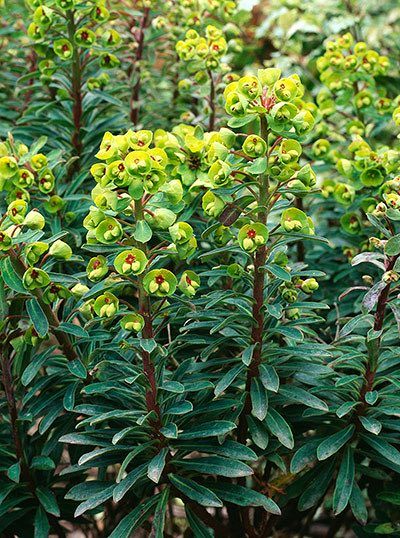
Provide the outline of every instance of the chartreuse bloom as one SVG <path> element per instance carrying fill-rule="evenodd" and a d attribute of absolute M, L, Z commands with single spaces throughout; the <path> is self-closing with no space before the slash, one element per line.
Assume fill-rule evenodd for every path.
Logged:
<path fill-rule="evenodd" d="M 104 244 L 112 244 L 118 242 L 122 238 L 123 234 L 123 230 L 121 225 L 115 218 L 111 217 L 107 217 L 102 220 L 95 230 L 95 236 L 97 241 Z"/>
<path fill-rule="evenodd" d="M 193 228 L 189 223 L 185 222 L 178 222 L 169 228 L 169 231 L 172 241 L 176 244 L 180 245 L 188 242 L 193 236 Z"/>
<path fill-rule="evenodd" d="M 0 232 L 0 251 L 6 251 L 12 248 L 12 238 L 6 231 L 2 230 Z"/>
<path fill-rule="evenodd" d="M 124 316 L 123 317 L 120 322 L 121 328 L 128 331 L 140 332 L 143 328 L 145 323 L 144 318 L 139 314 L 135 313 L 131 313 Z"/>
<path fill-rule="evenodd" d="M 225 204 L 223 200 L 211 191 L 207 191 L 202 198 L 202 207 L 204 211 L 208 216 L 216 218 L 224 210 Z"/>
<path fill-rule="evenodd" d="M 96 314 L 101 317 L 105 317 L 110 318 L 114 316 L 118 312 L 119 306 L 119 300 L 115 295 L 110 292 L 106 292 L 101 295 L 96 299 L 94 303 L 93 308 Z"/>
<path fill-rule="evenodd" d="M 66 299 L 72 295 L 70 291 L 66 287 L 59 284 L 54 283 L 50 283 L 48 287 L 43 291 L 43 299 L 45 303 L 50 304 L 59 299 Z"/>
<path fill-rule="evenodd" d="M 175 291 L 177 286 L 177 280 L 175 276 L 171 271 L 164 269 L 156 269 L 148 272 L 145 276 L 143 280 L 143 286 L 147 293 L 161 297 L 171 296 Z"/>
<path fill-rule="evenodd" d="M 24 218 L 27 211 L 28 205 L 26 201 L 22 200 L 16 200 L 10 203 L 7 209 L 7 214 L 10 219 L 13 223 L 20 224 L 24 221 Z"/>
<path fill-rule="evenodd" d="M 88 264 L 86 268 L 86 272 L 89 279 L 93 282 L 97 282 L 101 280 L 108 272 L 108 267 L 107 260 L 104 256 L 100 255 L 90 259 Z"/>
<path fill-rule="evenodd" d="M 22 281 L 25 288 L 30 291 L 39 288 L 43 288 L 47 286 L 50 282 L 50 278 L 48 274 L 43 270 L 39 268 L 33 267 L 29 267 L 25 272 L 23 276 L 23 280 Z"/>
<path fill-rule="evenodd" d="M 44 253 L 48 251 L 49 247 L 48 243 L 42 242 L 35 242 L 28 244 L 24 247 L 24 251 L 23 251 L 26 262 L 31 266 L 35 265 L 39 260 Z"/>
<path fill-rule="evenodd" d="M 347 213 L 343 215 L 340 219 L 340 223 L 344 231 L 352 235 L 358 235 L 362 228 L 362 224 L 359 216 L 356 213 L 352 212 L 351 213 Z"/>
<path fill-rule="evenodd" d="M 193 271 L 187 269 L 182 275 L 179 281 L 178 287 L 183 294 L 189 297 L 193 297 L 196 294 L 197 290 L 200 286 L 200 277 Z"/>
<path fill-rule="evenodd" d="M 304 212 L 297 208 L 290 208 L 283 211 L 281 218 L 281 225 L 283 229 L 287 232 L 293 232 L 311 235 L 314 233 L 314 228 L 313 224 L 311 220 Z"/>
<path fill-rule="evenodd" d="M 114 266 L 118 273 L 124 275 L 131 275 L 129 274 L 137 275 L 141 274 L 145 269 L 147 265 L 148 260 L 144 252 L 137 248 L 132 248 L 132 249 L 119 253 L 115 259 Z"/>
<path fill-rule="evenodd" d="M 238 235 L 238 240 L 240 245 L 242 249 L 249 253 L 253 252 L 259 247 L 266 244 L 269 235 L 268 228 L 264 224 L 260 223 L 252 223 L 244 225 L 240 228 Z"/>
<path fill-rule="evenodd" d="M 244 153 L 250 157 L 257 158 L 264 156 L 266 152 L 267 148 L 267 144 L 262 138 L 257 135 L 249 135 L 245 140 L 242 147 Z"/>

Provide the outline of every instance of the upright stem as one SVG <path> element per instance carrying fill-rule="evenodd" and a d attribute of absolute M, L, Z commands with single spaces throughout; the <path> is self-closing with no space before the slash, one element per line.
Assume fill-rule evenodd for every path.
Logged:
<path fill-rule="evenodd" d="M 381 343 L 381 336 L 367 343 L 368 351 L 368 362 L 364 377 L 364 382 L 360 394 L 360 400 L 363 404 L 358 414 L 362 414 L 366 405 L 365 398 L 366 393 L 372 390 L 376 372 L 378 365 Z M 374 330 L 378 332 L 382 330 L 385 317 L 386 310 L 390 289 L 390 282 L 388 282 L 381 292 L 377 304 L 376 311 L 374 317 Z M 399 256 L 390 257 L 386 266 L 386 271 L 391 271 L 395 265 L 396 261 Z"/>
<path fill-rule="evenodd" d="M 21 467 L 22 476 L 24 480 L 29 483 L 30 489 L 34 492 L 35 488 L 26 460 L 19 433 L 17 421 L 18 421 L 18 413 L 12 376 L 12 364 L 9 352 L 9 345 L 6 343 L 2 343 L 0 347 L 2 375 L 2 383 L 4 388 L 10 422 L 12 440 L 15 448 L 15 453 Z"/>
<path fill-rule="evenodd" d="M 67 333 L 60 329 L 60 323 L 55 313 L 52 309 L 51 306 L 45 303 L 42 298 L 42 294 L 41 290 L 37 289 L 32 291 L 39 303 L 62 349 L 64 354 L 69 361 L 72 361 L 78 358 L 78 356 L 70 339 Z M 15 269 L 21 278 L 25 272 L 26 268 L 24 264 L 12 249 L 8 251 L 12 262 Z"/>
<path fill-rule="evenodd" d="M 149 352 L 142 349 L 142 360 L 144 373 L 149 383 L 149 388 L 146 392 L 146 403 L 148 412 L 155 412 L 157 416 L 157 420 L 153 424 L 156 436 L 160 439 L 163 437 L 159 430 L 162 426 L 161 415 L 160 409 L 157 400 L 157 384 L 155 368 Z M 139 313 L 144 317 L 144 325 L 142 333 L 144 339 L 151 339 L 155 336 L 152 322 L 150 297 L 146 292 L 143 285 L 143 276 L 139 275 L 138 297 L 139 303 Z M 142 200 L 135 200 L 135 218 L 137 222 L 143 219 L 143 207 Z M 146 245 L 140 242 L 136 242 L 136 246 L 147 254 L 148 249 Z"/>
<path fill-rule="evenodd" d="M 215 99 L 216 95 L 215 88 L 215 84 L 212 72 L 209 68 L 208 70 L 208 74 L 210 81 L 210 85 L 209 104 L 210 108 L 209 125 L 209 131 L 213 131 L 215 129 L 216 109 Z"/>
<path fill-rule="evenodd" d="M 75 12 L 69 9 L 68 14 L 68 35 L 70 41 L 73 45 L 72 70 L 71 75 L 71 95 L 73 102 L 72 109 L 74 129 L 72 134 L 71 141 L 76 156 L 81 157 L 83 147 L 81 138 L 82 116 L 82 67 L 79 49 L 74 42 L 74 36 L 76 31 Z M 73 173 L 80 169 L 79 159 L 71 165 L 69 172 L 69 180 Z"/>
<path fill-rule="evenodd" d="M 251 405 L 250 391 L 252 379 L 258 375 L 262 356 L 263 346 L 263 334 L 264 316 L 263 305 L 264 301 L 265 269 L 264 270 L 267 254 L 267 245 L 262 245 L 256 252 L 254 263 L 253 298 L 253 302 L 252 313 L 254 322 L 251 335 L 252 342 L 255 347 L 250 365 L 247 372 L 246 385 L 246 398 L 244 408 L 239 418 L 238 435 L 239 442 L 246 443 L 247 427 L 246 415 L 250 413 Z M 259 190 L 259 208 L 257 221 L 267 226 L 267 216 L 268 218 L 267 204 L 269 188 L 269 176 L 267 171 L 260 179 Z M 268 126 L 265 118 L 261 116 L 261 135 L 267 143 L 268 140 Z"/>
<path fill-rule="evenodd" d="M 305 241 L 301 240 L 297 242 L 297 261 L 302 262 L 304 261 L 305 257 L 305 251 L 304 242 Z M 304 207 L 303 206 L 303 202 L 302 198 L 296 198 L 295 204 L 297 208 L 303 211 Z"/>
<path fill-rule="evenodd" d="M 137 36 L 137 42 L 138 46 L 137 48 L 134 62 L 133 77 L 136 77 L 136 81 L 133 86 L 130 101 L 130 119 L 135 126 L 138 123 L 140 110 L 139 103 L 141 84 L 141 67 L 140 63 L 142 59 L 144 50 L 144 44 L 145 30 L 148 24 L 150 11 L 150 7 L 146 7 L 144 10 Z"/>

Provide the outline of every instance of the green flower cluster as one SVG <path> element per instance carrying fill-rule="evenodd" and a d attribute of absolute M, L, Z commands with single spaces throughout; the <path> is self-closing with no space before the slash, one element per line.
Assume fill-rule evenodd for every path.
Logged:
<path fill-rule="evenodd" d="M 119 60 L 111 51 L 119 45 L 121 38 L 118 32 L 114 28 L 105 26 L 110 17 L 110 13 L 102 0 L 90 0 L 84 3 L 80 3 L 75 0 L 29 0 L 29 4 L 33 11 L 32 20 L 27 31 L 28 35 L 35 43 L 35 49 L 38 55 L 46 58 L 39 62 L 39 69 L 43 82 L 50 82 L 53 74 L 57 68 L 55 60 L 70 61 L 74 59 L 74 55 L 84 53 L 89 58 L 98 57 L 100 68 L 107 69 L 119 66 Z M 89 89 L 102 88 L 108 81 L 108 75 L 102 74 L 96 77 L 90 77 L 87 82 Z"/>
<path fill-rule="evenodd" d="M 196 73 L 195 78 L 199 83 L 203 77 L 207 81 L 207 74 L 203 71 L 212 70 L 216 70 L 220 65 L 221 60 L 227 51 L 227 43 L 222 31 L 212 25 L 207 25 L 205 32 L 205 36 L 200 36 L 196 30 L 192 29 L 186 32 L 185 40 L 178 41 L 176 45 L 176 50 L 180 59 L 186 63 L 189 73 Z"/>
<path fill-rule="evenodd" d="M 177 219 L 186 206 L 181 178 L 185 171 L 180 168 L 185 154 L 185 141 L 172 133 L 159 130 L 154 133 L 148 130 L 128 131 L 123 135 L 105 134 L 96 157 L 103 162 L 92 165 L 91 172 L 97 184 L 92 191 L 93 205 L 84 220 L 88 244 L 99 243 L 110 247 L 109 256 L 98 255 L 90 259 L 86 269 L 88 279 L 93 282 L 100 282 L 112 271 L 108 281 L 115 283 L 115 293 L 101 294 L 95 301 L 91 300 L 83 305 L 82 310 L 87 316 L 92 312 L 103 319 L 123 315 L 120 326 L 125 330 L 139 332 L 144 326 L 139 309 L 125 303 L 120 304 L 117 298 L 127 284 L 137 286 L 141 293 L 161 298 L 165 298 L 174 294 L 177 288 L 190 298 L 195 294 L 200 284 L 200 278 L 192 271 L 185 271 L 179 280 L 169 269 L 154 267 L 158 253 L 164 256 L 184 260 L 193 255 L 198 244 L 192 226 L 186 222 Z M 180 133 L 186 132 L 185 126 L 180 126 Z M 193 197 L 188 193 L 189 203 Z"/>
<path fill-rule="evenodd" d="M 36 144 L 31 150 L 24 144 L 17 142 L 10 136 L 8 140 L 0 142 L 0 191 L 6 192 L 6 201 L 13 204 L 8 211 L 10 217 L 14 223 L 19 224 L 26 218 L 26 208 L 31 199 L 31 194 L 41 199 L 41 208 L 49 214 L 55 214 L 62 210 L 65 204 L 61 197 L 56 194 L 54 166 L 58 161 L 56 153 L 47 155 L 39 152 L 41 146 L 46 142 L 44 138 L 40 145 Z M 42 229 L 44 225 L 44 217 L 43 222 Z"/>
<path fill-rule="evenodd" d="M 365 42 L 355 42 L 351 34 L 347 33 L 335 40 L 327 41 L 325 54 L 317 60 L 317 67 L 320 73 L 321 80 L 327 88 L 320 91 L 317 97 L 317 101 L 321 115 L 328 116 L 337 110 L 334 95 L 339 94 L 344 96 L 348 93 L 352 98 L 355 108 L 361 112 L 370 109 L 374 109 L 381 114 L 391 112 L 397 104 L 387 97 L 381 86 L 378 92 L 375 86 L 375 78 L 387 74 L 389 63 L 388 57 L 380 55 L 375 50 L 369 49 Z M 347 126 L 348 132 L 357 132 L 362 126 L 362 122 L 355 120 Z"/>
<path fill-rule="evenodd" d="M 277 133 L 290 133 L 296 136 L 303 136 L 310 132 L 315 124 L 314 113 L 316 109 L 315 104 L 303 102 L 302 98 L 304 94 L 304 88 L 298 76 L 294 75 L 286 78 L 281 78 L 281 70 L 276 68 L 260 69 L 257 76 L 251 75 L 245 76 L 229 84 L 224 92 L 226 102 L 225 109 L 229 115 L 242 120 L 233 124 L 238 126 L 248 122 L 257 115 L 264 114 L 268 121 L 269 126 Z"/>

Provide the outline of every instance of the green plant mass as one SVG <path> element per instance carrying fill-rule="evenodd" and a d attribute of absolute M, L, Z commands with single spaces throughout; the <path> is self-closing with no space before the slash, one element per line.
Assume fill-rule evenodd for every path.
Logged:
<path fill-rule="evenodd" d="M 225 0 L 0 0 L 0 536 L 6 538 L 362 538 L 400 534 L 400 189 L 400 15 L 398 2 L 265 0 L 252 2 Z"/>

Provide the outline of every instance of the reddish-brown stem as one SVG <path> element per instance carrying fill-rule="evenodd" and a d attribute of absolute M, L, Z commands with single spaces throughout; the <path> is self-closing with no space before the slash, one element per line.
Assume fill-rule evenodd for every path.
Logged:
<path fill-rule="evenodd" d="M 79 161 L 83 148 L 81 136 L 82 118 L 83 109 L 82 108 L 82 67 L 80 54 L 77 46 L 73 44 L 73 51 L 71 75 L 71 83 L 72 111 L 74 128 L 72 133 L 71 140 L 75 155 L 79 158 L 71 164 L 68 174 L 68 179 L 71 179 L 72 175 L 79 170 L 80 165 Z M 76 31 L 75 12 L 71 10 L 68 13 L 68 33 L 71 43 L 74 43 L 74 35 Z"/>
<path fill-rule="evenodd" d="M 366 394 L 373 389 L 376 371 L 378 367 L 379 353 L 380 353 L 381 337 L 379 336 L 368 344 L 368 362 L 364 376 L 364 382 L 360 392 L 360 401 L 363 403 L 359 410 L 358 414 L 363 414 L 367 403 L 365 399 Z M 391 285 L 389 281 L 381 292 L 378 299 L 376 310 L 374 317 L 374 329 L 377 333 L 382 330 L 385 317 L 386 309 Z M 395 256 L 388 259 L 386 266 L 386 271 L 391 271 L 395 265 L 396 261 L 399 256 Z"/>
<path fill-rule="evenodd" d="M 157 383 L 155 367 L 151 358 L 151 354 L 142 348 L 142 359 L 143 371 L 149 384 L 149 388 L 146 392 L 146 404 L 148 412 L 154 412 L 158 416 L 156 420 L 152 422 L 154 429 L 155 436 L 160 439 L 163 439 L 163 435 L 159 432 L 162 426 L 161 414 L 159 405 L 157 401 Z M 152 318 L 150 297 L 146 292 L 143 285 L 143 277 L 141 274 L 138 279 L 139 313 L 144 317 L 144 326 L 142 330 L 142 335 L 144 339 L 154 339 L 154 332 Z M 135 215 L 136 221 L 143 220 L 143 207 L 142 200 L 135 201 Z M 144 243 L 137 242 L 136 246 L 148 254 L 147 247 Z"/>
<path fill-rule="evenodd" d="M 209 131 L 214 131 L 215 127 L 216 113 L 216 108 L 215 97 L 216 99 L 215 85 L 214 78 L 211 70 L 209 68 L 208 70 L 208 74 L 210 82 L 209 104 L 210 108 L 209 125 L 208 127 Z"/>
<path fill-rule="evenodd" d="M 49 323 L 49 325 L 54 333 L 66 358 L 70 361 L 77 359 L 78 355 L 75 350 L 69 337 L 63 330 L 59 328 L 60 323 L 55 313 L 50 306 L 43 301 L 41 289 L 32 290 L 32 293 L 37 299 Z M 8 251 L 14 268 L 20 276 L 22 278 L 25 271 L 26 267 L 22 261 L 12 249 Z"/>
<path fill-rule="evenodd" d="M 130 118 L 133 124 L 136 126 L 139 120 L 140 108 L 139 104 L 141 84 L 141 67 L 140 63 L 142 59 L 144 50 L 144 46 L 145 30 L 148 25 L 149 20 L 150 8 L 146 7 L 143 12 L 137 36 L 137 48 L 134 60 L 134 70 L 133 68 L 132 78 L 135 79 L 131 94 L 130 103 Z"/>
<path fill-rule="evenodd" d="M 28 483 L 31 490 L 34 494 L 35 488 L 34 483 L 29 470 L 22 445 L 17 422 L 18 420 L 18 410 L 14 390 L 14 386 L 12 376 L 12 362 L 10 356 L 10 351 L 8 343 L 1 343 L 0 350 L 1 356 L 2 382 L 6 398 L 8 411 L 10 422 L 12 440 L 15 448 L 15 452 L 17 459 L 20 463 L 23 480 Z M 9 335 L 11 338 L 19 336 L 20 332 L 16 330 L 14 336 Z"/>

